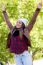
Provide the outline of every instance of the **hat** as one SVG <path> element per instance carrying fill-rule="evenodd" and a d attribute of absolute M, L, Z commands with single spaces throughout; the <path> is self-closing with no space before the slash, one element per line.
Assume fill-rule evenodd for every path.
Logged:
<path fill-rule="evenodd" d="M 24 18 L 20 18 L 20 19 L 17 20 L 21 22 L 23 22 L 26 26 L 26 24 L 28 21 L 28 20 Z"/>

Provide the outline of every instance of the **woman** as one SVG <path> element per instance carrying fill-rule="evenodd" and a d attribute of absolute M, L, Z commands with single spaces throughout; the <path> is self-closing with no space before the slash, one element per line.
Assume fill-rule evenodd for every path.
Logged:
<path fill-rule="evenodd" d="M 16 23 L 15 27 L 13 27 L 8 18 L 8 16 L 4 7 L 2 8 L 3 14 L 7 24 L 10 29 L 10 34 L 9 32 L 8 39 L 7 48 L 9 48 L 10 52 L 15 54 L 14 59 L 15 57 L 16 63 L 16 65 L 32 65 L 32 58 L 29 52 L 28 51 L 28 47 L 30 46 L 31 48 L 31 42 L 28 35 L 32 29 L 34 24 L 35 24 L 36 19 L 38 14 L 40 11 L 42 4 L 43 3 L 39 3 L 37 8 L 32 18 L 30 24 L 29 22 L 28 26 L 25 26 L 25 24 L 28 20 L 24 18 L 18 19 Z"/>

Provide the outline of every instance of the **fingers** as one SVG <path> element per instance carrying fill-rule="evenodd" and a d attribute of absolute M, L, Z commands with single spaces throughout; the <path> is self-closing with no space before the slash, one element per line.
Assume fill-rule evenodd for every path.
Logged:
<path fill-rule="evenodd" d="M 4 10 L 6 9 L 4 4 L 2 4 L 2 11 L 6 11 Z"/>
<path fill-rule="evenodd" d="M 41 9 L 42 7 L 42 3 L 41 1 L 38 5 L 38 8 Z"/>

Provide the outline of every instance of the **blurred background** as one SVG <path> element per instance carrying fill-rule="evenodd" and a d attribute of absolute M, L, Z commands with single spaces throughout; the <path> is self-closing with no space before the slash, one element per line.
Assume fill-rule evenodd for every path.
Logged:
<path fill-rule="evenodd" d="M 41 0 L 0 0 L 0 62 L 3 62 L 4 64 L 8 62 L 6 61 L 9 61 L 11 63 L 15 62 L 13 57 L 14 55 L 14 54 L 9 53 L 7 49 L 6 50 L 7 38 L 8 34 L 10 31 L 6 24 L 5 20 L 4 22 L 2 11 L 1 8 L 2 4 L 4 4 L 6 8 L 7 13 L 11 22 L 13 25 L 14 26 L 15 26 L 16 20 L 21 17 L 22 18 L 27 18 L 28 19 L 27 26 L 30 21 L 32 17 L 34 12 L 35 12 L 36 9 L 38 4 Z M 32 55 L 33 61 L 39 59 L 43 58 L 43 5 L 42 8 L 38 16 L 35 24 L 33 28 L 30 33 L 31 42 L 32 46 L 32 48 L 30 48 L 30 52 L 32 52 Z"/>

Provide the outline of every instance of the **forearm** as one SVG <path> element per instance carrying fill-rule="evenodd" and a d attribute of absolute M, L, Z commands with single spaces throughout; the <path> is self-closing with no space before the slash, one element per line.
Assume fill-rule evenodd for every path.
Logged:
<path fill-rule="evenodd" d="M 8 18 L 8 16 L 6 12 L 7 11 L 3 11 L 3 15 L 6 22 L 10 30 L 14 29 L 13 28 L 13 27 Z"/>
<path fill-rule="evenodd" d="M 40 10 L 41 9 L 37 8 L 34 14 L 33 15 L 33 16 L 30 22 L 27 27 L 29 32 L 31 31 L 36 21 L 36 19 L 40 11 Z"/>

